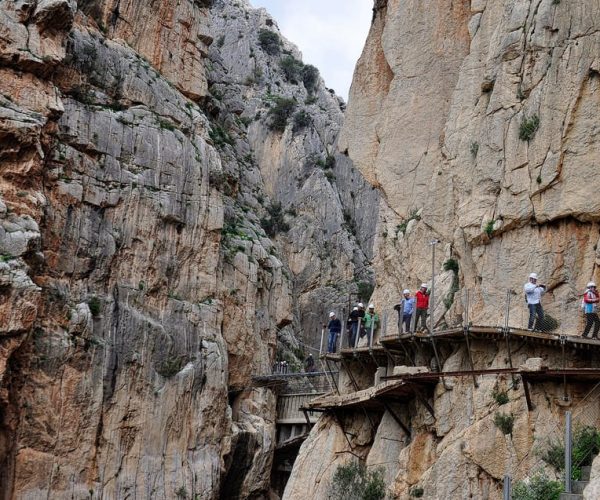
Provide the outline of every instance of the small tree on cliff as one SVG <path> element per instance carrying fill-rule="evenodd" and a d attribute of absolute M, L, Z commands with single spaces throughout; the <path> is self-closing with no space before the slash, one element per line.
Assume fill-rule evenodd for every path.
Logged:
<path fill-rule="evenodd" d="M 334 475 L 329 496 L 329 500 L 380 500 L 384 499 L 386 490 L 383 478 L 383 473 L 381 469 L 369 470 L 363 465 L 359 463 L 352 463 L 338 466 Z"/>

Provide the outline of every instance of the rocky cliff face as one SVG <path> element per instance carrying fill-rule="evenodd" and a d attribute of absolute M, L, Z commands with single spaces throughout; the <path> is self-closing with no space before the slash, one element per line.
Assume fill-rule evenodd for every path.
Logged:
<path fill-rule="evenodd" d="M 0 480 L 3 498 L 132 497 L 175 498 L 259 497 L 267 492 L 274 440 L 274 397 L 269 391 L 249 388 L 252 374 L 267 372 L 277 355 L 295 360 L 300 330 L 314 333 L 326 309 L 343 305 L 359 281 L 373 280 L 369 269 L 377 195 L 344 156 L 334 152 L 343 104 L 325 88 L 317 73 L 305 82 L 297 49 L 280 38 L 275 24 L 264 11 L 252 10 L 246 2 L 165 1 L 153 9 L 143 2 L 42 0 L 0 3 L 0 186 Z M 261 28 L 268 31 L 279 49 L 274 52 L 258 39 Z M 288 112 L 276 127 L 276 108 L 287 102 Z M 281 61 L 285 56 L 298 73 L 288 73 Z"/>
<path fill-rule="evenodd" d="M 473 294 L 469 320 L 476 324 L 496 324 L 502 314 L 507 289 L 520 291 L 530 271 L 537 271 L 549 288 L 544 303 L 547 311 L 560 319 L 562 333 L 578 335 L 580 295 L 589 279 L 598 279 L 598 204 L 594 195 L 600 182 L 595 169 L 600 143 L 594 118 L 598 113 L 600 11 L 596 1 L 569 2 L 548 0 L 429 2 L 386 0 L 376 1 L 370 35 L 356 69 L 339 146 L 381 192 L 374 259 L 377 281 L 375 296 L 380 304 L 393 305 L 403 289 L 431 279 L 430 239 L 442 242 L 434 267 L 440 272 L 435 322 L 453 324 L 461 319 L 462 303 L 453 299 L 452 269 L 444 272 L 441 265 L 452 258 L 458 263 L 459 287 Z M 284 497 L 325 496 L 337 465 L 358 454 L 370 466 L 383 466 L 390 494 L 407 499 L 411 488 L 424 488 L 424 498 L 501 498 L 500 481 L 505 472 L 519 478 L 536 466 L 535 447 L 558 421 L 559 407 L 551 386 L 536 391 L 536 411 L 527 412 L 520 392 L 513 393 L 508 412 L 515 414 L 515 431 L 510 439 L 502 434 L 493 425 L 492 382 L 485 382 L 477 390 L 464 381 L 447 390 L 439 384 L 433 399 L 436 418 L 434 423 L 418 403 L 397 410 L 412 423 L 410 441 L 386 411 L 381 421 L 369 422 L 364 413 L 347 413 L 344 436 L 336 420 L 322 419 L 302 449 Z M 506 366 L 507 352 L 482 345 L 477 347 L 476 366 Z M 445 360 L 444 369 L 467 369 L 466 353 L 460 349 Z M 512 300 L 510 317 L 523 319 L 523 300 Z M 574 366 L 595 366 L 596 360 L 569 359 Z M 542 354 L 550 363 L 561 364 L 549 351 Z"/>
<path fill-rule="evenodd" d="M 560 304 L 575 306 L 587 280 L 596 276 L 599 211 L 593 195 L 598 181 L 593 167 L 599 144 L 592 118 L 598 110 L 598 5 L 594 2 L 579 2 L 576 6 L 551 0 L 440 2 L 425 7 L 418 2 L 389 2 L 378 2 L 371 32 L 355 74 L 340 147 L 347 152 L 367 178 L 381 188 L 382 198 L 376 245 L 377 296 L 391 300 L 405 284 L 412 286 L 431 277 L 429 239 L 438 238 L 443 246 L 436 268 L 452 254 L 460 263 L 461 286 L 489 293 L 495 290 L 520 289 L 529 272 L 537 271 L 550 289 L 546 305 L 555 315 Z"/>

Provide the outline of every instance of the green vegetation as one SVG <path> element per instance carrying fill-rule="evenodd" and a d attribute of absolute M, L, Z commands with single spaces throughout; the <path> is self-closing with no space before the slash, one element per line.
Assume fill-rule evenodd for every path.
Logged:
<path fill-rule="evenodd" d="M 281 232 L 286 232 L 290 230 L 290 226 L 285 222 L 283 213 L 281 203 L 277 202 L 272 204 L 267 208 L 268 216 L 260 219 L 261 226 L 262 226 L 268 236 L 273 237 Z"/>
<path fill-rule="evenodd" d="M 268 114 L 271 120 L 268 126 L 270 130 L 281 132 L 285 131 L 289 117 L 292 115 L 296 107 L 296 101 L 293 99 L 281 97 L 275 97 L 273 100 L 275 105 L 270 109 Z"/>
<path fill-rule="evenodd" d="M 225 144 L 233 145 L 233 140 L 227 132 L 219 125 L 214 125 L 209 132 L 209 136 L 215 145 L 221 147 L 225 146 Z"/>
<path fill-rule="evenodd" d="M 502 433 L 506 435 L 508 434 L 512 434 L 513 427 L 514 421 L 514 415 L 501 413 L 496 413 L 494 417 L 494 423 L 498 429 L 500 429 Z"/>
<path fill-rule="evenodd" d="M 183 486 L 182 486 L 175 491 L 175 493 L 176 497 L 180 499 L 187 499 L 188 497 L 188 493 L 185 487 Z"/>
<path fill-rule="evenodd" d="M 452 271 L 453 273 L 452 285 L 446 296 L 443 300 L 446 309 L 450 309 L 450 308 L 454 302 L 454 298 L 456 293 L 459 289 L 459 278 L 458 274 L 459 268 L 459 264 L 456 259 L 451 257 L 444 262 L 443 267 L 444 271 Z"/>
<path fill-rule="evenodd" d="M 560 482 L 551 480 L 541 471 L 526 480 L 517 482 L 513 485 L 512 498 L 514 500 L 558 500 L 563 490 L 562 484 Z"/>
<path fill-rule="evenodd" d="M 591 465 L 594 457 L 600 453 L 600 432 L 595 428 L 591 426 L 584 426 L 576 429 L 573 435 L 572 458 L 572 478 L 578 481 L 581 477 L 581 467 Z M 543 460 L 554 468 L 558 472 L 564 472 L 565 465 L 564 460 L 564 455 L 565 451 L 563 442 L 555 441 L 549 443 L 546 448 L 540 455 Z"/>
<path fill-rule="evenodd" d="M 487 222 L 484 228 L 484 232 L 491 238 L 493 234 L 494 230 L 495 220 L 492 219 Z"/>
<path fill-rule="evenodd" d="M 344 208 L 343 213 L 344 222 L 343 224 L 347 231 L 351 233 L 354 237 L 355 235 L 356 237 L 357 231 L 356 223 L 349 210 Z"/>
<path fill-rule="evenodd" d="M 508 403 L 509 401 L 509 397 L 507 392 L 498 390 L 498 388 L 494 388 L 492 395 L 493 398 L 498 405 L 503 405 Z"/>
<path fill-rule="evenodd" d="M 420 221 L 421 219 L 420 215 L 418 215 L 418 210 L 414 209 L 410 213 L 406 219 L 396 226 L 396 235 L 400 232 L 405 235 L 409 221 L 414 220 Z"/>
<path fill-rule="evenodd" d="M 383 473 L 381 469 L 377 469 L 369 472 L 363 464 L 351 464 L 338 466 L 334 475 L 331 487 L 329 498 L 342 500 L 381 500 L 385 498 L 385 484 L 383 478 Z"/>
<path fill-rule="evenodd" d="M 445 261 L 443 265 L 443 269 L 446 271 L 452 271 L 456 273 L 458 273 L 459 268 L 459 264 L 457 260 L 456 259 L 451 257 Z"/>
<path fill-rule="evenodd" d="M 424 491 L 425 490 L 421 487 L 414 487 L 410 489 L 409 496 L 415 498 L 419 498 L 423 497 Z"/>
<path fill-rule="evenodd" d="M 261 47 L 267 54 L 272 55 L 279 55 L 281 48 L 281 42 L 280 38 L 278 34 L 270 30 L 265 29 L 261 29 L 258 37 L 259 43 Z"/>
<path fill-rule="evenodd" d="M 318 83 L 319 73 L 318 69 L 314 66 L 310 65 L 304 65 L 302 73 L 302 80 L 306 90 L 310 94 L 314 93 L 316 89 Z"/>
<path fill-rule="evenodd" d="M 535 135 L 539 127 L 540 121 L 537 115 L 530 116 L 532 117 L 524 118 L 520 125 L 519 130 L 519 138 L 524 141 L 530 141 Z"/>
<path fill-rule="evenodd" d="M 178 356 L 170 356 L 162 362 L 156 371 L 160 375 L 165 378 L 170 378 L 177 374 L 181 370 L 183 363 L 183 358 Z"/>
<path fill-rule="evenodd" d="M 469 149 L 472 156 L 475 157 L 477 156 L 479 148 L 479 146 L 478 142 L 472 142 L 470 145 L 470 149 Z"/>
<path fill-rule="evenodd" d="M 312 117 L 308 112 L 304 110 L 300 110 L 294 114 L 293 123 L 293 131 L 296 132 L 301 130 L 307 127 L 312 124 Z"/>
<path fill-rule="evenodd" d="M 98 297 L 94 296 L 88 300 L 88 306 L 90 311 L 93 316 L 97 316 L 100 314 L 102 305 L 101 301 Z"/>
<path fill-rule="evenodd" d="M 365 281 L 358 281 L 357 284 L 357 290 L 358 298 L 364 302 L 368 301 L 372 295 L 374 290 L 374 286 L 372 283 Z"/>
<path fill-rule="evenodd" d="M 174 131 L 176 128 L 171 122 L 162 118 L 158 117 L 157 118 L 157 123 L 160 128 L 164 130 Z"/>
<path fill-rule="evenodd" d="M 539 174 L 536 179 L 536 181 L 539 185 L 540 184 L 542 183 L 542 179 L 541 174 Z"/>
<path fill-rule="evenodd" d="M 290 55 L 288 55 L 283 57 L 280 61 L 280 66 L 283 72 L 286 79 L 291 83 L 296 84 L 303 79 L 303 73 L 304 65 L 301 61 Z"/>

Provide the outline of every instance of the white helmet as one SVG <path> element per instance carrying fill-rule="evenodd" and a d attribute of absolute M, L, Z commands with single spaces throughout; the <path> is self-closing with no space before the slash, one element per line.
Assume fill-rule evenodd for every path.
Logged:
<path fill-rule="evenodd" d="M 356 307 L 353 307 L 353 311 L 358 311 L 358 307 L 354 306 Z"/>
<path fill-rule="evenodd" d="M 335 316 L 335 314 L 333 311 L 329 313 L 329 316 L 330 318 Z"/>
<path fill-rule="evenodd" d="M 426 283 L 422 283 L 421 286 L 421 288 L 427 288 L 428 285 Z"/>
<path fill-rule="evenodd" d="M 594 282 L 590 282 L 587 284 L 587 288 L 596 287 L 596 284 Z"/>
<path fill-rule="evenodd" d="M 374 309 L 375 305 L 374 307 L 374 304 L 370 303 L 372 304 L 369 304 L 368 309 Z"/>
<path fill-rule="evenodd" d="M 408 289 L 404 289 L 403 294 L 410 294 L 410 290 Z"/>
<path fill-rule="evenodd" d="M 364 308 L 364 305 L 361 301 L 359 304 L 358 302 L 358 307 L 360 308 Z"/>
<path fill-rule="evenodd" d="M 530 279 L 536 279 L 537 281 L 538 277 L 537 273 L 531 273 L 529 276 Z"/>

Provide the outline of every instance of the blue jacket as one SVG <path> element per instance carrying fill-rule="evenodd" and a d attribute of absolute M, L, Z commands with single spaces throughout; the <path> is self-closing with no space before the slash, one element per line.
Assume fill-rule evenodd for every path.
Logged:
<path fill-rule="evenodd" d="M 406 315 L 412 315 L 413 312 L 415 307 L 415 303 L 416 299 L 412 297 L 408 299 L 404 299 L 404 309 L 403 314 Z"/>

